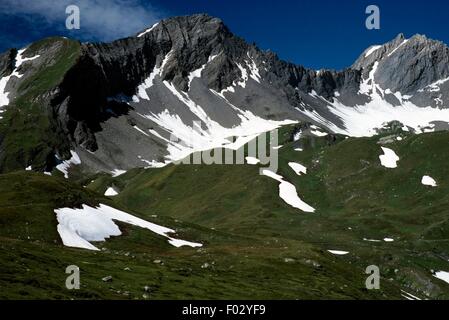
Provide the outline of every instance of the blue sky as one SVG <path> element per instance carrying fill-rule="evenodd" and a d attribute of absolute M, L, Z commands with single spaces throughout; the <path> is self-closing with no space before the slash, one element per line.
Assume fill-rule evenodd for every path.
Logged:
<path fill-rule="evenodd" d="M 324 0 L 191 0 L 0 0 L 0 52 L 9 47 L 21 47 L 40 38 L 53 35 L 62 35 L 85 41 L 107 41 L 133 34 L 161 19 L 172 16 L 196 13 L 207 13 L 221 18 L 234 33 L 244 38 L 249 42 L 255 42 L 260 48 L 273 50 L 283 59 L 315 69 L 326 68 L 341 69 L 351 65 L 364 49 L 373 44 L 381 44 L 395 37 L 400 31 L 409 37 L 417 33 L 425 34 L 429 37 L 449 43 L 449 29 L 447 25 L 447 15 L 449 11 L 449 1 L 443 0 L 410 1 L 402 0 L 343 0 L 339 1 Z M 79 4 L 81 11 L 81 29 L 70 31 L 65 29 L 65 7 L 70 4 Z M 381 30 L 366 30 L 365 25 L 365 8 L 371 4 L 379 5 L 381 15 Z"/>

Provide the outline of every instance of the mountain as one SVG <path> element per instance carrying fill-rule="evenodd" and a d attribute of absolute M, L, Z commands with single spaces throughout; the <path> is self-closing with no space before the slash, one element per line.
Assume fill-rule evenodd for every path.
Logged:
<path fill-rule="evenodd" d="M 229 137 L 250 137 L 294 121 L 306 120 L 334 132 L 354 136 L 371 136 L 387 122 L 398 120 L 409 130 L 417 132 L 448 128 L 449 48 L 444 44 L 419 35 L 406 40 L 402 34 L 385 45 L 368 48 L 352 66 L 342 71 L 323 70 L 315 71 L 280 60 L 274 53 L 263 51 L 232 34 L 220 19 L 202 14 L 166 19 L 131 37 L 108 43 L 81 43 L 63 38 L 44 39 L 18 51 L 13 49 L 0 56 L 0 95 L 4 120 L 0 120 L 0 169 L 4 172 L 30 167 L 38 171 L 50 171 L 58 165 L 71 165 L 79 156 L 82 170 L 117 172 L 135 167 L 157 167 L 184 157 L 192 152 L 230 144 Z"/>
<path fill-rule="evenodd" d="M 449 176 L 448 157 L 448 123 L 449 49 L 445 44 L 417 35 L 407 40 L 402 34 L 386 44 L 369 47 L 351 67 L 341 71 L 308 69 L 280 60 L 274 53 L 261 50 L 232 34 L 222 21 L 204 14 L 166 19 L 133 36 L 108 43 L 85 43 L 58 37 L 43 39 L 19 50 L 13 48 L 0 56 L 0 295 L 4 299 L 448 299 Z M 277 127 L 278 146 L 269 151 L 277 157 L 277 171 L 264 170 L 263 159 L 248 152 L 256 138 Z M 212 155 L 228 152 L 245 161 L 235 165 L 170 163 L 188 156 Z M 67 265 L 77 265 L 81 271 L 81 289 L 66 290 Z M 368 266 L 379 266 L 381 290 L 366 290 Z"/>

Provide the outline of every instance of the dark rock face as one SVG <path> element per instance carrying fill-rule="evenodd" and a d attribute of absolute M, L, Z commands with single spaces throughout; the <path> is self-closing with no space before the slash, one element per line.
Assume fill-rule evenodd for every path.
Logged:
<path fill-rule="evenodd" d="M 220 63 L 216 65 L 218 70 L 221 64 L 225 65 L 229 63 L 229 58 L 236 56 L 244 50 L 245 44 L 234 37 L 219 19 L 215 18 L 211 18 L 205 15 L 190 17 L 182 17 L 164 22 L 160 23 L 153 32 L 157 32 L 156 42 L 169 43 L 174 57 L 168 61 L 166 66 L 162 75 L 163 80 L 172 82 L 175 86 L 183 91 L 188 91 L 188 86 L 187 75 L 191 72 L 199 68 L 207 62 L 210 56 L 222 52 L 227 59 L 222 59 Z M 225 77 L 229 74 L 225 72 L 217 72 L 211 75 L 216 75 L 216 82 L 226 85 L 232 81 Z M 148 34 L 145 37 L 152 39 Z M 159 32 L 158 28 L 162 28 Z"/>
<path fill-rule="evenodd" d="M 15 58 L 17 51 L 16 49 L 11 49 L 1 54 L 0 55 L 0 77 L 2 77 L 10 75 L 14 68 Z"/>
<path fill-rule="evenodd" d="M 413 102 L 420 106 L 434 105 L 437 98 L 449 102 L 448 91 L 442 86 L 443 95 L 419 91 L 435 82 L 449 76 L 449 49 L 443 43 L 431 40 L 419 35 L 407 40 L 401 35 L 385 45 L 367 49 L 351 67 L 341 71 L 325 70 L 318 72 L 280 60 L 275 53 L 263 51 L 232 34 L 220 19 L 201 14 L 164 20 L 151 28 L 134 36 L 109 43 L 87 43 L 81 45 L 81 53 L 75 64 L 65 75 L 61 83 L 48 94 L 56 128 L 67 137 L 66 144 L 80 153 L 84 163 L 92 170 L 126 169 L 144 165 L 146 161 L 163 159 L 167 154 L 166 145 L 171 129 L 166 127 L 158 131 L 159 138 L 149 135 L 149 131 L 161 126 L 157 115 L 166 112 L 171 115 L 177 115 L 186 124 L 193 121 L 216 122 L 227 129 L 241 124 L 241 114 L 231 108 L 247 111 L 263 119 L 280 120 L 312 120 L 305 111 L 318 112 L 321 117 L 337 127 L 344 128 L 344 122 L 327 109 L 338 93 L 338 100 L 351 107 L 370 101 L 370 96 L 360 92 L 360 84 L 369 77 L 371 71 L 376 67 L 374 79 L 381 88 L 405 94 L 414 94 Z M 14 67 L 15 49 L 0 55 L 0 75 L 9 75 Z M 385 96 L 385 101 L 398 101 L 393 94 Z M 205 119 L 201 111 L 194 111 L 200 106 L 209 119 Z M 68 149 L 59 153 L 67 155 Z M 148 84 L 143 88 L 139 87 L 144 83 Z"/>
<path fill-rule="evenodd" d="M 188 90 L 187 74 L 204 64 L 213 52 L 221 52 L 228 48 L 231 54 L 235 54 L 236 48 L 228 43 L 235 40 L 243 46 L 243 41 L 236 40 L 220 20 L 203 15 L 189 17 L 182 17 L 163 21 L 151 32 L 141 37 L 132 37 L 108 43 L 83 44 L 83 53 L 77 64 L 68 72 L 60 87 L 60 92 L 53 102 L 59 110 L 58 114 L 66 131 L 74 140 L 77 144 L 85 146 L 91 151 L 95 151 L 97 147 L 93 133 L 100 130 L 99 123 L 105 120 L 105 110 L 107 106 L 107 98 L 122 94 L 126 96 L 131 96 L 135 93 L 136 87 L 148 77 L 156 65 L 172 50 L 172 58 L 167 64 L 162 75 L 162 80 L 170 81 L 178 88 L 184 91 Z M 218 88 L 232 82 L 233 73 L 230 69 L 229 59 L 223 59 L 216 69 L 210 73 L 210 83 L 212 87 Z"/>

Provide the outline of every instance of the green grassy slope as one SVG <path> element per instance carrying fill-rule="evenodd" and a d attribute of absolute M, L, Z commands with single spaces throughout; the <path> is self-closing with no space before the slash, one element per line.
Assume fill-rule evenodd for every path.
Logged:
<path fill-rule="evenodd" d="M 178 218 L 229 233 L 250 235 L 259 238 L 274 238 L 278 240 L 306 242 L 324 252 L 329 249 L 350 251 L 349 255 L 339 258 L 360 268 L 373 264 L 378 265 L 385 277 L 404 289 L 410 289 L 420 297 L 448 298 L 449 288 L 447 284 L 433 277 L 432 271 L 449 270 L 448 251 L 449 186 L 447 182 L 449 149 L 444 147 L 448 141 L 449 133 L 441 132 L 422 135 L 404 135 L 404 139 L 386 146 L 396 151 L 400 158 L 397 169 L 388 169 L 381 166 L 379 157 L 382 153 L 379 143 L 380 136 L 360 139 L 345 139 L 338 137 L 335 143 L 328 138 L 305 137 L 298 142 L 285 143 L 280 152 L 280 168 L 277 172 L 296 185 L 302 199 L 317 209 L 315 214 L 306 214 L 287 205 L 278 197 L 278 183 L 270 178 L 259 175 L 257 166 L 242 165 L 228 166 L 195 166 L 191 165 L 171 166 L 162 169 L 136 170 L 114 179 L 104 177 L 89 186 L 103 193 L 107 186 L 113 185 L 122 191 L 114 200 L 125 206 L 147 214 L 156 213 Z M 308 175 L 297 176 L 288 165 L 290 161 L 301 163 L 308 168 Z M 424 174 L 434 177 L 440 183 L 436 189 L 421 185 L 421 179 Z M 370 242 L 363 239 L 380 240 L 393 237 L 394 242 Z M 285 141 L 290 134 L 287 127 L 280 134 Z M 305 148 L 303 152 L 293 151 L 298 146 Z"/>
<path fill-rule="evenodd" d="M 432 271 L 448 270 L 448 190 L 446 161 L 449 151 L 443 148 L 449 137 L 447 132 L 418 135 L 403 135 L 404 140 L 387 145 L 401 157 L 397 169 L 386 169 L 380 165 L 380 137 L 357 139 L 340 137 L 304 137 L 298 142 L 290 141 L 292 125 L 280 131 L 281 144 L 278 173 L 295 185 L 301 198 L 316 209 L 316 213 L 304 213 L 287 205 L 278 197 L 278 182 L 259 174 L 259 167 L 248 165 L 173 165 L 159 169 L 134 169 L 116 178 L 98 174 L 86 189 L 72 181 L 30 172 L 19 172 L 0 176 L 0 226 L 1 248 L 0 291 L 3 298 L 55 298 L 196 299 L 243 298 L 268 299 L 401 299 L 401 289 L 423 298 L 449 298 L 449 285 L 433 277 Z M 99 202 L 115 206 L 150 221 L 176 229 L 179 238 L 204 243 L 204 248 L 173 248 L 162 238 L 142 229 L 120 224 L 123 235 L 95 245 L 103 250 L 98 252 L 63 247 L 56 231 L 56 218 L 52 209 L 84 203 L 96 206 Z M 65 290 L 65 266 L 76 263 L 81 269 L 81 291 Z M 381 271 L 381 289 L 368 291 L 364 287 L 366 277 L 365 270 L 368 265 L 378 265 Z M 307 175 L 297 176 L 287 164 L 291 161 L 301 163 L 309 169 Z M 424 187 L 420 181 L 424 174 L 432 176 L 440 185 L 436 188 Z M 111 185 L 120 191 L 118 196 L 107 199 L 102 194 Z M 327 250 L 350 251 L 346 256 L 333 256 Z M 110 274 L 114 279 L 105 283 L 100 279 Z M 377 242 L 366 242 L 363 238 L 381 240 Z M 393 238 L 395 242 L 384 242 L 383 238 Z M 303 152 L 294 151 L 300 145 Z"/>
<path fill-rule="evenodd" d="M 180 238 L 204 243 L 204 248 L 175 248 L 169 245 L 164 238 L 155 235 L 147 230 L 120 224 L 123 235 L 95 245 L 103 250 L 99 252 L 63 247 L 56 231 L 56 219 L 53 209 L 63 206 L 76 206 L 82 203 L 94 205 L 100 202 L 125 208 L 100 195 L 62 179 L 29 172 L 18 172 L 0 176 L 0 297 L 11 299 L 47 298 L 62 299 L 76 298 L 81 299 L 218 299 L 222 298 L 235 299 L 275 299 L 332 298 L 343 299 L 368 298 L 377 299 L 399 297 L 399 289 L 389 283 L 382 292 L 367 291 L 363 287 L 365 277 L 362 270 L 305 242 L 274 237 L 259 237 L 252 234 L 228 233 L 162 216 L 162 212 L 143 213 L 131 210 L 127 211 L 153 222 L 174 228 Z M 65 268 L 73 263 L 81 268 L 81 290 L 70 291 L 65 288 Z M 103 282 L 102 278 L 111 275 L 114 279 L 110 282 Z"/>

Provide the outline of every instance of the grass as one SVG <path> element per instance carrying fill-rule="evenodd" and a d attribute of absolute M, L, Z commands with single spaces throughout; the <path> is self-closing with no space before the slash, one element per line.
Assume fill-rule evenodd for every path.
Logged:
<path fill-rule="evenodd" d="M 387 145 L 401 157 L 397 169 L 387 169 L 381 166 L 378 157 L 382 152 L 378 142 L 382 135 L 370 138 L 318 137 L 303 136 L 300 141 L 291 141 L 293 126 L 287 126 L 280 131 L 281 144 L 278 173 L 295 185 L 302 199 L 317 209 L 314 214 L 306 214 L 287 205 L 278 197 L 278 182 L 259 174 L 259 167 L 248 165 L 174 165 L 158 169 L 134 169 L 116 178 L 98 173 L 86 189 L 81 186 L 92 179 L 88 177 L 77 182 L 35 173 L 21 172 L 0 176 L 0 222 L 1 254 L 0 291 L 3 298 L 108 299 L 401 299 L 401 289 L 423 298 L 446 299 L 449 294 L 449 285 L 433 277 L 432 271 L 448 270 L 448 185 L 445 180 L 449 172 L 445 163 L 449 151 L 441 147 L 449 137 L 447 132 L 418 135 L 404 135 L 404 140 Z M 153 222 L 175 229 L 179 238 L 203 243 L 204 247 L 199 249 L 171 247 L 164 239 L 145 230 L 120 224 L 123 235 L 95 245 L 103 250 L 98 252 L 62 247 L 57 231 L 53 208 L 89 203 L 94 205 L 100 202 L 114 206 Z M 81 291 L 65 290 L 65 266 L 76 263 L 81 269 Z M 378 265 L 381 271 L 381 290 L 365 290 L 364 285 L 366 277 L 365 270 L 369 265 Z M 308 175 L 298 176 L 288 166 L 289 161 L 299 162 L 308 168 Z M 439 188 L 425 187 L 419 182 L 425 173 L 438 180 Z M 101 195 L 112 185 L 120 191 L 119 195 L 109 199 Z M 344 256 L 334 256 L 326 250 L 343 250 L 351 252 Z M 387 237 L 395 238 L 394 242 L 367 242 L 364 238 L 381 240 Z M 113 282 L 104 282 L 100 279 L 110 274 Z M 301 145 L 303 152 L 293 151 Z M 142 290 L 147 285 L 149 292 Z"/>
<path fill-rule="evenodd" d="M 312 244 L 324 251 L 331 249 L 351 251 L 351 258 L 344 258 L 361 268 L 374 264 L 379 265 L 383 273 L 396 280 L 404 288 L 411 288 L 419 296 L 448 297 L 448 284 L 434 278 L 431 271 L 449 269 L 447 251 L 449 189 L 446 180 L 449 172 L 446 163 L 449 151 L 441 147 L 446 143 L 449 134 L 445 132 L 420 135 L 404 135 L 404 140 L 388 145 L 400 156 L 399 167 L 393 170 L 382 167 L 378 158 L 383 153 L 378 142 L 381 137 L 348 139 L 338 136 L 334 139 L 313 137 L 305 137 L 297 142 L 287 142 L 292 127 L 281 130 L 284 147 L 280 149 L 280 167 L 278 173 L 296 185 L 301 198 L 318 210 L 313 214 L 305 214 L 288 206 L 278 196 L 278 182 L 259 175 L 257 166 L 242 165 L 226 166 L 170 166 L 162 169 L 136 170 L 114 179 L 104 178 L 89 186 L 102 192 L 112 184 L 122 191 L 114 200 L 125 206 L 147 214 L 156 213 L 174 217 L 233 234 L 248 234 L 260 238 L 275 238 Z M 308 174 L 298 177 L 287 164 L 291 161 L 300 163 L 308 167 Z M 421 184 L 421 177 L 427 173 L 439 182 L 439 188 L 429 188 Z M 363 238 L 380 240 L 393 237 L 396 242 L 367 242 Z M 293 151 L 298 146 L 305 148 L 303 152 Z"/>
<path fill-rule="evenodd" d="M 36 173 L 19 172 L 0 176 L 1 207 L 0 212 L 0 263 L 0 297 L 10 299 L 50 298 L 55 299 L 273 299 L 336 298 L 340 299 L 371 298 L 380 299 L 397 295 L 398 289 L 391 285 L 386 292 L 370 292 L 363 289 L 364 277 L 363 271 L 320 250 L 313 245 L 299 241 L 270 237 L 259 238 L 249 234 L 228 233 L 161 215 L 154 216 L 131 210 L 128 211 L 153 222 L 174 228 L 180 238 L 201 242 L 205 246 L 199 249 L 171 247 L 164 238 L 142 229 L 120 224 L 123 236 L 110 239 L 103 243 L 95 243 L 103 251 L 97 252 L 63 247 L 56 232 L 56 221 L 53 209 L 62 206 L 75 206 L 81 203 L 93 205 L 99 202 L 122 207 L 92 191 L 74 185 L 69 181 Z M 81 291 L 70 291 L 65 288 L 65 268 L 73 263 L 81 268 Z M 102 277 L 113 276 L 112 282 L 102 282 Z M 150 287 L 149 292 L 144 291 L 145 286 Z M 154 263 L 159 259 L 163 263 Z"/>

